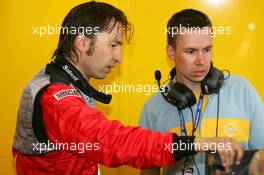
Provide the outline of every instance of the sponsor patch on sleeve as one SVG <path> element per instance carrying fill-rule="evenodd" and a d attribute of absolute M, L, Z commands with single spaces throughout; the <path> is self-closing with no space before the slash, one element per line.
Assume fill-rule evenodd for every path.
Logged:
<path fill-rule="evenodd" d="M 59 100 L 63 98 L 68 96 L 72 96 L 81 97 L 78 91 L 79 90 L 73 89 L 68 89 L 66 90 L 62 90 L 53 95 L 57 101 L 58 100 Z"/>

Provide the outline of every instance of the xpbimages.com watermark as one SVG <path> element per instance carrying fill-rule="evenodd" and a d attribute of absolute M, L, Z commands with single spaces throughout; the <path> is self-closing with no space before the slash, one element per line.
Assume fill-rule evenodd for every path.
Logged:
<path fill-rule="evenodd" d="M 230 151 L 232 147 L 231 148 L 231 143 L 207 143 L 205 142 L 201 144 L 199 143 L 191 143 L 187 142 L 186 144 L 185 142 L 183 143 L 180 139 L 179 143 L 165 143 L 165 150 L 173 153 L 175 151 L 187 151 L 185 150 L 193 151 L 192 149 L 194 148 L 196 150 L 210 151 L 212 153 L 216 153 L 218 149 L 220 152 L 221 150 Z"/>
<path fill-rule="evenodd" d="M 98 151 L 100 148 L 100 143 L 92 143 L 88 142 L 82 143 L 84 142 L 74 143 L 63 143 L 59 142 L 57 143 L 53 143 L 48 140 L 48 142 L 46 143 L 34 143 L 32 144 L 33 148 L 33 151 L 36 152 L 43 153 L 48 151 L 57 150 L 75 151 L 78 151 L 78 153 L 83 153 L 86 151 Z"/>
<path fill-rule="evenodd" d="M 180 34 L 210 34 L 214 37 L 216 37 L 218 35 L 230 35 L 232 33 L 232 29 L 231 26 L 223 27 L 225 26 L 209 27 L 192 27 L 186 26 L 188 27 L 182 26 L 180 23 L 179 27 L 165 27 L 165 34 L 167 34 L 172 37 L 175 37 Z"/>
<path fill-rule="evenodd" d="M 32 34 L 35 36 L 43 37 L 44 36 L 50 35 L 54 35 L 67 34 L 74 35 L 79 34 L 84 35 L 99 34 L 99 27 L 89 27 L 91 26 L 83 27 L 62 27 L 58 25 L 54 25 L 46 24 L 48 25 L 40 26 L 33 26 L 32 29 Z"/>
<path fill-rule="evenodd" d="M 160 92 L 165 92 L 166 88 L 165 85 L 161 85 L 159 89 L 159 87 L 158 85 L 142 84 L 131 84 L 123 83 L 119 84 L 115 82 L 111 83 L 113 84 L 101 85 L 99 85 L 99 92 L 102 92 L 106 94 L 117 93 L 142 93 L 145 95 L 149 95 L 153 93 Z"/>

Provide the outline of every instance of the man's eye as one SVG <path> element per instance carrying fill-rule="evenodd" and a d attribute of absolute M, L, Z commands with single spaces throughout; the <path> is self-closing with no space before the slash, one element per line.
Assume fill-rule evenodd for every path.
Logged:
<path fill-rule="evenodd" d="M 187 50 L 186 53 L 189 54 L 193 54 L 194 52 L 194 50 Z"/>
<path fill-rule="evenodd" d="M 112 47 L 116 47 L 118 45 L 116 44 L 111 44 Z"/>
<path fill-rule="evenodd" d="M 207 48 L 203 50 L 205 51 L 203 52 L 210 52 L 211 48 Z"/>

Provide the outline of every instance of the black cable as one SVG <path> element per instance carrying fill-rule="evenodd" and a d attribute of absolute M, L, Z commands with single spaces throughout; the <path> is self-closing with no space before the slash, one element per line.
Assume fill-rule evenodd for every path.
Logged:
<path fill-rule="evenodd" d="M 219 115 L 220 111 L 219 113 L 220 109 L 220 88 L 217 93 L 218 98 L 217 103 L 217 114 L 216 129 L 216 137 L 218 137 L 218 129 Z M 230 76 L 230 71 L 226 69 L 223 69 L 222 72 L 227 72 L 228 76 L 224 78 L 224 80 L 228 79 Z"/>
<path fill-rule="evenodd" d="M 220 91 L 218 90 L 217 94 L 218 98 L 217 103 L 217 115 L 216 128 L 216 137 L 218 137 L 218 129 L 219 115 L 220 101 Z"/>
<path fill-rule="evenodd" d="M 191 111 L 192 123 L 193 127 L 192 128 L 192 136 L 194 136 L 195 128 L 195 124 L 193 111 L 191 107 L 189 107 L 190 111 Z"/>
<path fill-rule="evenodd" d="M 186 137 L 188 135 L 185 123 L 185 121 L 182 111 L 178 109 L 179 112 L 183 121 L 182 120 L 184 129 L 186 132 Z"/>
<path fill-rule="evenodd" d="M 190 111 L 191 111 L 192 123 L 193 126 L 192 131 L 192 136 L 194 136 L 195 130 L 195 124 L 193 111 L 191 107 L 189 107 Z M 200 175 L 199 169 L 194 158 L 194 156 L 191 156 L 195 167 L 198 173 L 198 175 Z M 188 157 L 187 156 L 186 161 L 188 161 Z M 185 168 L 185 165 L 184 166 Z"/>
<path fill-rule="evenodd" d="M 193 160 L 195 166 L 198 173 L 198 175 L 201 175 L 195 160 L 194 157 L 195 156 L 191 156 Z"/>

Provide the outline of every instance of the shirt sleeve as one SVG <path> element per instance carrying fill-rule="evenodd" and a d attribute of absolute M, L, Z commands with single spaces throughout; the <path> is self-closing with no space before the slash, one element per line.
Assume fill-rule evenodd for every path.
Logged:
<path fill-rule="evenodd" d="M 261 98 L 255 89 L 250 83 L 246 81 L 246 85 L 247 87 L 246 91 L 248 103 L 248 108 L 250 119 L 250 127 L 249 148 L 252 149 L 259 149 L 264 146 L 264 134 L 263 136 L 264 130 L 264 106 L 263 102 Z"/>

